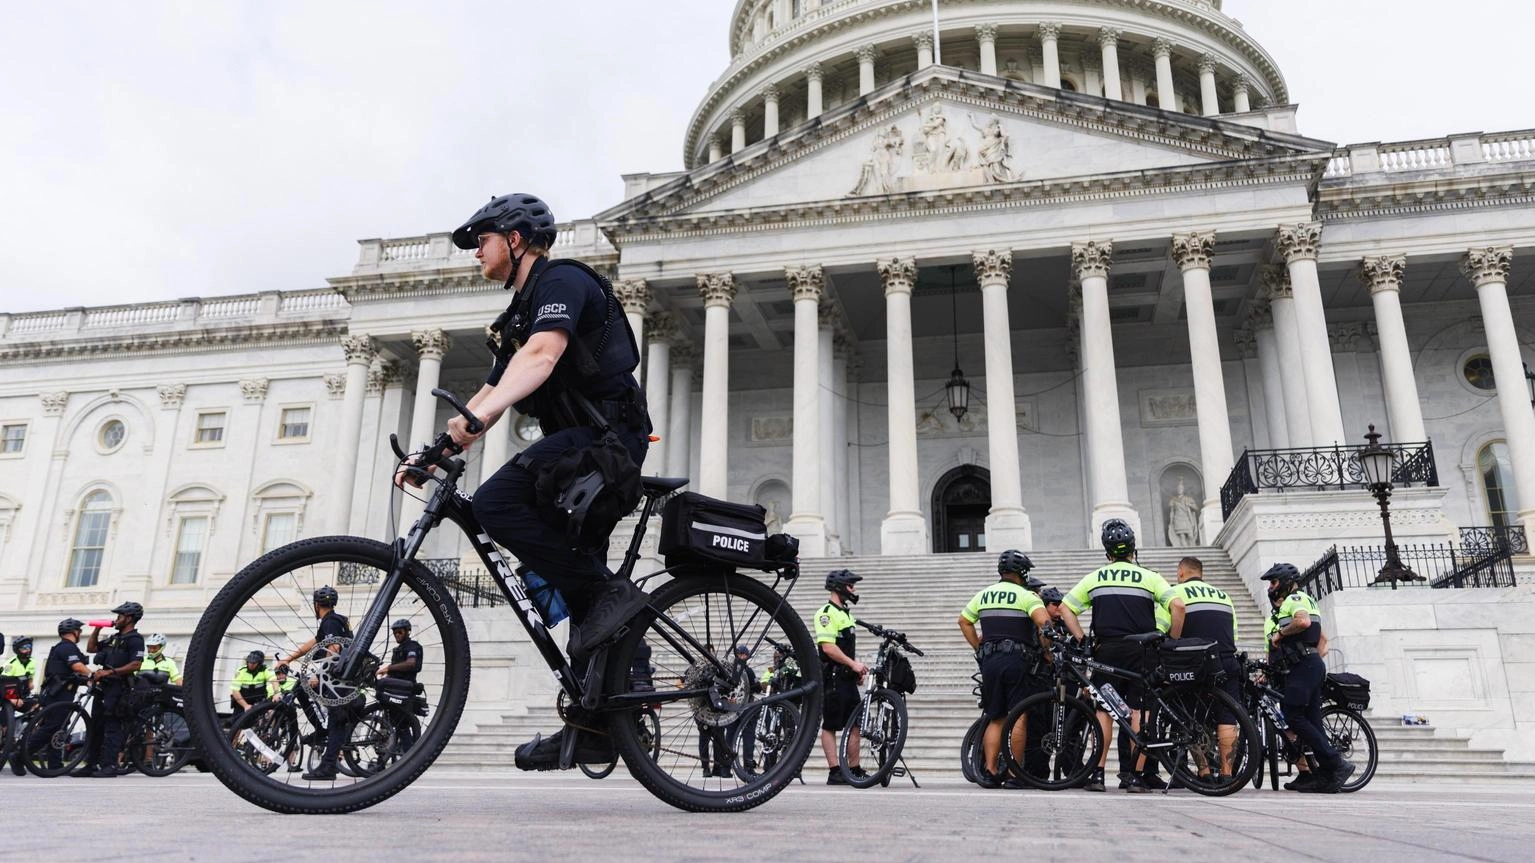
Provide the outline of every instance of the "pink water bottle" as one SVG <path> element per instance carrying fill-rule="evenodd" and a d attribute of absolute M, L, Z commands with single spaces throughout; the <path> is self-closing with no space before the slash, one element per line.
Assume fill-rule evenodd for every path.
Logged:
<path fill-rule="evenodd" d="M 96 619 L 88 621 L 89 626 L 97 628 L 113 628 L 115 620 L 103 619 Z"/>

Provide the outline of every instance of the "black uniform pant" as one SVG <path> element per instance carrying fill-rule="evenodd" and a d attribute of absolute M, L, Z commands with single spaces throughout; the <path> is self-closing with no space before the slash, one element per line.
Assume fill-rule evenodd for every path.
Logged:
<path fill-rule="evenodd" d="M 127 686 L 106 681 L 102 683 L 92 705 L 86 757 L 83 765 L 117 767 L 130 717 L 125 715 Z"/>
<path fill-rule="evenodd" d="M 572 548 L 561 531 L 552 528 L 542 517 L 537 506 L 534 474 L 520 465 L 508 462 L 479 487 L 473 498 L 474 514 L 489 536 L 562 593 L 574 624 L 580 624 L 590 607 L 593 588 L 601 581 L 611 576 L 603 554 L 583 554 Z M 555 432 L 530 447 L 524 452 L 535 461 L 554 458 L 567 448 L 588 446 L 599 438 L 598 430 L 588 427 L 578 427 Z M 637 465 L 642 464 L 649 445 L 648 436 L 637 431 L 615 427 L 616 432 Z"/>
<path fill-rule="evenodd" d="M 335 768 L 341 748 L 345 745 L 357 720 L 361 714 L 364 700 L 360 696 L 351 702 L 330 708 L 327 720 L 326 743 L 321 762 L 322 767 Z"/>
<path fill-rule="evenodd" d="M 33 730 L 28 739 L 28 744 L 34 751 L 45 743 L 60 727 L 72 712 L 54 711 Z M 74 694 L 70 689 L 61 687 L 59 691 L 52 694 L 45 694 L 40 698 L 39 711 L 55 704 L 67 703 L 73 700 Z M 62 752 L 50 746 L 47 750 L 46 759 L 47 766 L 54 769 L 62 767 Z"/>
<path fill-rule="evenodd" d="M 729 766 L 727 733 L 725 728 L 696 722 L 698 733 L 698 750 L 703 772 L 708 774 L 719 768 Z"/>
<path fill-rule="evenodd" d="M 1337 768 L 1342 760 L 1326 737 L 1322 716 L 1322 690 L 1326 672 L 1325 664 L 1320 656 L 1314 654 L 1304 657 L 1290 666 L 1286 676 L 1282 702 L 1283 714 L 1290 727 L 1309 748 L 1316 757 L 1321 768 L 1329 771 Z"/>

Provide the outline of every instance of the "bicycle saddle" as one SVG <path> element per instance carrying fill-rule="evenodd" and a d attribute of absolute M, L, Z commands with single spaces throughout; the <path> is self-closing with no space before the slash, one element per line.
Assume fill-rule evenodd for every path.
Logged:
<path fill-rule="evenodd" d="M 1146 646 L 1157 644 L 1164 640 L 1166 637 L 1162 632 L 1152 632 L 1135 634 L 1125 637 L 1125 641 Z"/>
<path fill-rule="evenodd" d="M 642 492 L 647 496 L 655 497 L 670 493 L 687 484 L 690 480 L 686 477 L 653 477 L 645 476 L 641 478 Z"/>

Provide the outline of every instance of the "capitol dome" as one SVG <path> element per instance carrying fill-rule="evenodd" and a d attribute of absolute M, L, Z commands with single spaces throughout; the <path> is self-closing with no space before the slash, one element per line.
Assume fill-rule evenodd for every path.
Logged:
<path fill-rule="evenodd" d="M 689 169 L 711 162 L 936 62 L 988 75 L 1196 115 L 1242 114 L 1262 106 L 1287 104 L 1289 95 L 1275 60 L 1212 0 L 938 0 L 940 44 L 934 46 L 932 0 L 737 0 L 729 28 L 730 64 L 708 89 L 688 125 L 683 158 Z"/>

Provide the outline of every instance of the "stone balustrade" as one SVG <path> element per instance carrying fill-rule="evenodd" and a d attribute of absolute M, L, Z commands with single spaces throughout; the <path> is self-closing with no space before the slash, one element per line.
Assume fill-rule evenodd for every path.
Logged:
<path fill-rule="evenodd" d="M 452 244 L 450 231 L 419 236 L 358 241 L 361 250 L 353 274 L 373 274 L 474 265 L 474 250 L 459 249 Z M 590 262 L 608 259 L 617 260 L 617 250 L 598 228 L 595 220 L 588 219 L 561 223 L 556 226 L 557 238 L 551 250 L 553 257 L 577 258 Z"/>
<path fill-rule="evenodd" d="M 1340 149 L 1330 161 L 1324 174 L 1324 179 L 1335 179 L 1365 174 L 1447 170 L 1466 165 L 1535 160 L 1535 129 L 1507 132 L 1450 136 L 1446 138 L 1400 142 L 1359 144 Z"/>
<path fill-rule="evenodd" d="M 77 308 L 5 315 L 0 313 L 0 341 L 67 338 L 85 332 L 124 330 L 178 330 L 202 322 L 241 324 L 346 317 L 349 313 L 349 304 L 341 293 L 331 288 L 287 292 L 276 292 L 87 308 Z"/>

